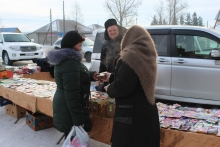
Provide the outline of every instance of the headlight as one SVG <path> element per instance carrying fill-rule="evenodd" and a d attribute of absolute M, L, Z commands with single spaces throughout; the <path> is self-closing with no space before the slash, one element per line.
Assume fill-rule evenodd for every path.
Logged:
<path fill-rule="evenodd" d="M 20 51 L 20 46 L 9 46 L 9 49 L 16 51 Z"/>
<path fill-rule="evenodd" d="M 42 46 L 37 46 L 37 50 L 43 49 L 42 48 Z"/>

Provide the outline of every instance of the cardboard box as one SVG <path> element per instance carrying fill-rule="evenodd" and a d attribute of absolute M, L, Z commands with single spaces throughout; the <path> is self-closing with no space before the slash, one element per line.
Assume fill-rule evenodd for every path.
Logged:
<path fill-rule="evenodd" d="M 25 117 L 25 115 L 22 115 L 25 113 L 26 109 L 22 107 L 18 106 L 20 105 L 13 104 L 9 104 L 5 106 L 6 114 L 8 114 L 16 118 L 19 118 L 20 116 Z"/>
<path fill-rule="evenodd" d="M 26 124 L 35 131 L 41 130 L 43 129 L 52 128 L 54 126 L 53 123 L 53 118 L 43 114 L 39 113 L 33 113 L 29 111 L 26 111 Z"/>

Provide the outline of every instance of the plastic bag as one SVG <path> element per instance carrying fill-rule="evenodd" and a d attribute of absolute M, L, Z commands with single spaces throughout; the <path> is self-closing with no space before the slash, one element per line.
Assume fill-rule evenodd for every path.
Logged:
<path fill-rule="evenodd" d="M 71 130 L 63 144 L 62 147 L 91 147 L 90 143 L 89 142 L 90 139 L 88 133 L 86 132 L 85 131 L 81 126 L 73 126 Z"/>

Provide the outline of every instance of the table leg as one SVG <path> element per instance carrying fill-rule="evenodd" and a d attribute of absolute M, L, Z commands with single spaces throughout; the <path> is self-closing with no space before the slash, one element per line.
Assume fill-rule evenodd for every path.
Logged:
<path fill-rule="evenodd" d="M 14 123 L 15 125 L 19 120 L 19 119 L 23 117 L 23 116 L 26 112 L 26 111 L 25 109 L 24 114 L 23 112 L 20 116 Z"/>
<path fill-rule="evenodd" d="M 63 138 L 64 138 L 65 134 L 64 133 L 56 144 L 58 145 Z"/>

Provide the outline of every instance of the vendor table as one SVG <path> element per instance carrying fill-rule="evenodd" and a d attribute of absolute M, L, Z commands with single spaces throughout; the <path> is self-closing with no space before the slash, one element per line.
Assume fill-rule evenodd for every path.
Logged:
<path fill-rule="evenodd" d="M 212 135 L 196 133 L 180 131 L 171 129 L 165 129 L 161 128 L 160 130 L 160 134 L 161 138 L 160 141 L 161 147 L 220 147 L 220 138 L 216 136 Z M 48 98 L 41 98 L 25 94 L 9 88 L 6 88 L 2 86 L 0 86 L 0 96 L 2 96 L 12 101 L 16 104 L 33 112 L 39 111 L 47 115 L 53 117 L 52 100 Z M 111 144 L 110 140 L 111 138 L 113 122 L 113 118 L 99 117 L 100 116 L 91 115 L 91 117 L 93 125 L 91 132 L 89 132 L 89 136 L 93 139 L 107 144 Z M 41 72 L 43 73 L 39 73 L 31 75 L 25 75 L 22 77 L 27 78 L 32 78 L 38 80 L 44 80 L 53 81 L 55 80 L 50 77 L 49 73 L 45 73 Z"/>

